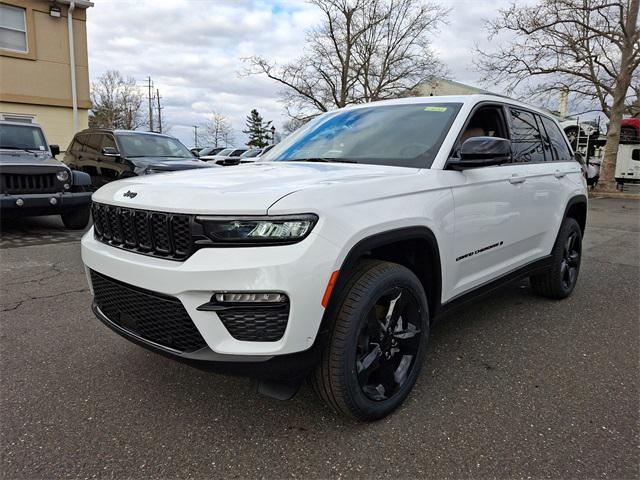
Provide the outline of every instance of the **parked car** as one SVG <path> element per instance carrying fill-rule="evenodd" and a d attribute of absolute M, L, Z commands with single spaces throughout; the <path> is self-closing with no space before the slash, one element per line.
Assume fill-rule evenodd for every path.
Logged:
<path fill-rule="evenodd" d="M 73 168 L 90 174 L 93 187 L 99 187 L 114 180 L 136 176 L 173 171 L 212 167 L 208 164 L 197 158 L 178 140 L 170 136 L 154 133 L 123 130 L 97 129 L 87 129 L 76 134 L 65 153 L 64 162 Z"/>
<path fill-rule="evenodd" d="M 58 145 L 49 145 L 41 126 L 34 123 L 28 124 L 16 122 L 0 121 L 0 216 L 5 218 L 44 215 L 60 215 L 66 228 L 71 229 L 83 229 L 87 226 L 90 215 L 91 192 L 86 189 L 90 186 L 90 176 L 78 171 L 73 171 L 54 157 L 60 152 Z"/>
<path fill-rule="evenodd" d="M 196 157 L 199 157 L 199 153 L 201 150 L 201 148 L 197 147 L 195 147 L 188 150 Z"/>
<path fill-rule="evenodd" d="M 232 148 L 228 148 L 219 152 L 218 154 L 210 156 L 202 157 L 202 160 L 205 160 L 210 163 L 222 166 L 238 165 L 240 162 L 240 156 L 248 150 L 241 148 L 240 149 Z"/>
<path fill-rule="evenodd" d="M 260 391 L 282 399 L 292 396 L 306 376 L 326 403 L 342 414 L 362 420 L 380 419 L 398 407 L 410 393 L 424 362 L 431 325 L 446 312 L 509 281 L 529 277 L 533 292 L 552 299 L 567 298 L 577 285 L 587 210 L 586 183 L 566 137 L 557 122 L 541 110 L 494 94 L 399 99 L 351 106 L 317 116 L 271 150 L 262 161 L 245 167 L 127 180 L 103 187 L 94 194 L 94 228 L 82 239 L 82 254 L 92 286 L 93 309 L 98 318 L 117 333 L 143 347 L 197 367 L 258 377 Z M 140 217 L 139 225 L 116 236 L 112 226 Z M 161 245 L 148 242 L 147 228 L 156 229 L 154 235 L 165 240 Z"/>
<path fill-rule="evenodd" d="M 248 150 L 240 156 L 240 163 L 243 164 L 248 163 L 252 163 L 256 161 L 262 157 L 266 153 L 273 148 L 274 145 L 270 145 L 262 148 L 253 148 Z"/>
<path fill-rule="evenodd" d="M 224 150 L 225 147 L 206 147 L 202 149 L 201 149 L 198 156 L 201 157 L 208 157 L 216 155 L 223 150 Z"/>

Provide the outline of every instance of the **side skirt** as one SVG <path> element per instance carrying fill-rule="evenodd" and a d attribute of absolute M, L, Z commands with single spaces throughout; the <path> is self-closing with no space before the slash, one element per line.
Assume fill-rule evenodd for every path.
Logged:
<path fill-rule="evenodd" d="M 552 261 L 552 256 L 548 255 L 525 265 L 494 280 L 488 282 L 477 287 L 470 291 L 457 295 L 447 302 L 441 305 L 434 316 L 436 321 L 452 311 L 486 296 L 505 286 L 528 276 L 545 272 L 551 267 Z"/>

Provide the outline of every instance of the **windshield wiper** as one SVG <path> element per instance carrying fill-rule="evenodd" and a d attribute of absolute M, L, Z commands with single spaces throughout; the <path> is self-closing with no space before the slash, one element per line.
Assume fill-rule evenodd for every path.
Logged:
<path fill-rule="evenodd" d="M 26 151 L 39 152 L 44 152 L 42 153 L 46 152 L 37 148 L 33 148 L 28 146 L 24 146 L 6 145 L 0 145 L 0 149 L 22 150 Z"/>
<path fill-rule="evenodd" d="M 316 162 L 337 163 L 348 163 L 352 164 L 359 163 L 355 160 L 346 158 L 321 157 L 320 157 L 313 157 L 309 158 L 298 158 L 285 161 L 298 162 Z"/>

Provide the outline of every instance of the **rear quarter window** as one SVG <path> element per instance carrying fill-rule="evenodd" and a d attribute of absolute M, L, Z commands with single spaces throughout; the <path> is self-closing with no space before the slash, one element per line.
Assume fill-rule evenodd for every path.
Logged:
<path fill-rule="evenodd" d="M 570 150 L 560 129 L 556 123 L 550 119 L 545 117 L 540 117 L 545 130 L 548 136 L 554 161 L 572 161 L 572 155 Z"/>

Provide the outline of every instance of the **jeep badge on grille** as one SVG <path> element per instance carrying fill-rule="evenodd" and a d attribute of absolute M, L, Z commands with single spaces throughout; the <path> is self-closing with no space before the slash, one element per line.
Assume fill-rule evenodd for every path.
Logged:
<path fill-rule="evenodd" d="M 123 197 L 128 197 L 133 199 L 133 198 L 137 196 L 137 193 L 129 190 L 127 192 L 123 194 Z"/>

